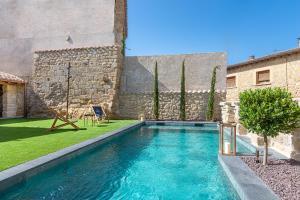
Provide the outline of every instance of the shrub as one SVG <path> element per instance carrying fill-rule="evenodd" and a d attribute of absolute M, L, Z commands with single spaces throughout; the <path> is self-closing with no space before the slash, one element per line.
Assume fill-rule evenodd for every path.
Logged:
<path fill-rule="evenodd" d="M 213 117 L 214 113 L 214 104 L 215 92 L 216 76 L 216 71 L 218 68 L 218 66 L 214 67 L 213 69 L 211 81 L 210 94 L 209 92 L 208 106 L 206 114 L 206 120 L 211 121 L 212 121 L 214 116 Z"/>
<path fill-rule="evenodd" d="M 264 139 L 264 147 L 265 145 L 263 165 L 267 165 L 268 147 L 268 137 L 276 137 L 280 132 L 286 134 L 293 133 L 294 129 L 298 127 L 300 120 L 300 109 L 297 103 L 293 101 L 292 96 L 287 90 L 279 88 L 264 88 L 266 89 L 246 90 L 240 94 L 240 112 L 239 112 L 241 124 L 250 131 L 263 137 Z"/>
<path fill-rule="evenodd" d="M 183 61 L 181 71 L 181 83 L 180 100 L 180 120 L 184 121 L 186 119 L 185 106 L 185 61 Z"/>
<path fill-rule="evenodd" d="M 160 119 L 159 118 L 159 96 L 158 81 L 158 77 L 157 62 L 155 63 L 154 74 L 154 86 L 153 97 L 154 107 L 153 105 L 154 111 L 154 115 L 156 120 Z"/>

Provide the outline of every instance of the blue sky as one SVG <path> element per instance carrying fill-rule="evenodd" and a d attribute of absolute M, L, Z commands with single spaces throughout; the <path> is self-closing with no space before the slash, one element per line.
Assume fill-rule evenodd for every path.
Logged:
<path fill-rule="evenodd" d="M 128 24 L 129 33 L 127 41 L 127 55 L 147 55 L 170 54 L 227 51 L 229 64 L 240 62 L 248 59 L 249 55 L 262 56 L 277 51 L 293 48 L 297 47 L 297 42 L 296 38 L 300 37 L 300 0 L 128 0 Z"/>

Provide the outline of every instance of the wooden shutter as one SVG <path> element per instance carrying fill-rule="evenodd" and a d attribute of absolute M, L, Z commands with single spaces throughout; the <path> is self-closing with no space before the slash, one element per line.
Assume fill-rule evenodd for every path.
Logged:
<path fill-rule="evenodd" d="M 257 72 L 256 77 L 256 82 L 257 84 L 266 83 L 270 82 L 270 70 L 263 70 L 265 71 L 261 71 Z"/>
<path fill-rule="evenodd" d="M 226 82 L 227 88 L 234 87 L 236 87 L 236 77 L 234 76 L 230 77 L 227 77 L 227 81 Z"/>

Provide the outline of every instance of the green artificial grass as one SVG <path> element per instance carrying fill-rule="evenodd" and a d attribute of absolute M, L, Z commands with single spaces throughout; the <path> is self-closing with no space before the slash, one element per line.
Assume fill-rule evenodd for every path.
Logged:
<path fill-rule="evenodd" d="M 39 157 L 59 150 L 64 148 L 98 136 L 111 131 L 127 126 L 136 122 L 135 120 L 112 120 L 108 123 L 103 122 L 102 124 L 92 127 L 90 124 L 85 127 L 82 120 L 76 123 L 80 128 L 86 128 L 86 130 L 81 130 L 75 131 L 71 129 L 71 126 L 67 126 L 63 128 L 50 132 L 48 131 L 54 119 L 2 119 L 0 122 L 0 171 Z"/>

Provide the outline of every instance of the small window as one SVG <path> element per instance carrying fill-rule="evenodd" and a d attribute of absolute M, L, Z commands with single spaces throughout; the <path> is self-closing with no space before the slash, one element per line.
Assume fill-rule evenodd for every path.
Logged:
<path fill-rule="evenodd" d="M 227 77 L 227 81 L 226 82 L 227 88 L 237 87 L 236 86 L 236 77 L 234 76 L 230 76 L 232 77 Z"/>
<path fill-rule="evenodd" d="M 270 81 L 270 70 L 266 70 L 262 71 L 256 72 L 256 84 L 260 84 L 269 83 Z"/>

